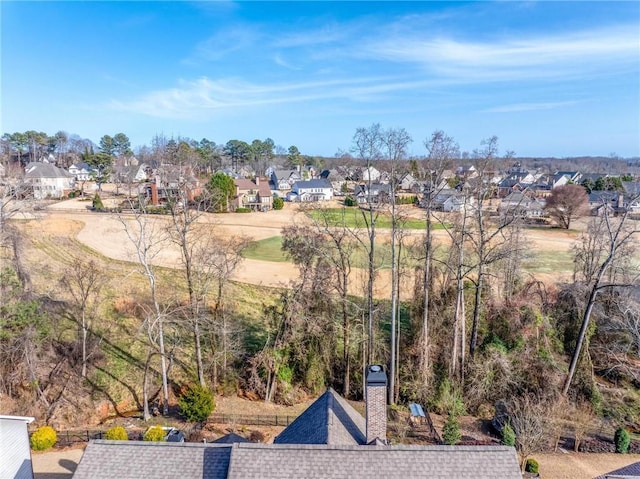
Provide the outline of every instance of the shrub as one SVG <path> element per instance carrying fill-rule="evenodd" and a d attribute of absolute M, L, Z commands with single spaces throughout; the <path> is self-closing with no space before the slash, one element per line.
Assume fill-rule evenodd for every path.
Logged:
<path fill-rule="evenodd" d="M 124 427 L 120 426 L 114 426 L 105 432 L 104 438 L 110 440 L 128 440 L 128 435 Z"/>
<path fill-rule="evenodd" d="M 215 403 L 213 395 L 209 389 L 198 384 L 190 387 L 178 400 L 180 411 L 187 421 L 194 422 L 202 422 L 206 420 L 213 411 L 215 407 Z"/>
<path fill-rule="evenodd" d="M 344 200 L 344 205 L 348 207 L 351 207 L 356 206 L 357 203 L 355 199 L 351 196 L 347 196 Z"/>
<path fill-rule="evenodd" d="M 525 468 L 525 472 L 536 474 L 537 474 L 539 470 L 539 466 L 538 462 L 534 459 L 533 458 L 529 458 L 526 462 Z"/>
<path fill-rule="evenodd" d="M 282 198 L 278 197 L 274 197 L 273 200 L 273 209 L 276 210 L 282 210 L 284 206 L 284 201 Z"/>
<path fill-rule="evenodd" d="M 235 210 L 236 213 L 250 213 L 252 209 L 244 207 L 240 207 Z"/>
<path fill-rule="evenodd" d="M 144 434 L 143 439 L 144 441 L 157 442 L 163 442 L 166 435 L 165 431 L 162 427 L 158 426 L 153 426 L 147 430 Z"/>
<path fill-rule="evenodd" d="M 629 433 L 623 428 L 619 428 L 615 431 L 614 440 L 616 451 L 618 453 L 624 454 L 628 452 L 631 440 Z"/>
<path fill-rule="evenodd" d="M 31 448 L 36 451 L 43 451 L 48 449 L 54 446 L 57 441 L 57 435 L 55 430 L 50 426 L 42 426 L 35 431 L 31 436 L 30 440 Z"/>
<path fill-rule="evenodd" d="M 102 201 L 98 193 L 96 191 L 92 204 L 93 210 L 98 211 L 102 211 L 105 209 Z"/>
<path fill-rule="evenodd" d="M 458 443 L 462 438 L 459 426 L 459 422 L 457 416 L 453 414 L 449 414 L 443 428 L 442 438 L 445 444 L 454 445 Z"/>
<path fill-rule="evenodd" d="M 512 427 L 508 423 L 504 425 L 502 432 L 502 440 L 503 444 L 509 446 L 514 447 L 516 442 L 516 435 Z"/>

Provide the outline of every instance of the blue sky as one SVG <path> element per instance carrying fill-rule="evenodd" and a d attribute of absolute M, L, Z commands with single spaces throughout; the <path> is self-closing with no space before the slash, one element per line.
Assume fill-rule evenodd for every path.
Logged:
<path fill-rule="evenodd" d="M 388 128 L 404 128 L 413 136 L 412 155 L 424 154 L 423 140 L 438 128 L 456 139 L 464 151 L 480 147 L 481 140 L 497 134 L 502 152 L 512 150 L 519 156 L 640 155 L 640 2 L 316 2 L 2 2 L 1 7 L 1 132 L 40 130 L 52 134 L 61 129 L 98 142 L 101 135 L 125 132 L 135 145 L 148 144 L 156 133 L 222 142 L 272 138 L 278 146 L 296 145 L 303 154 L 331 156 L 339 150 L 348 151 L 356 128 L 376 123 Z"/>

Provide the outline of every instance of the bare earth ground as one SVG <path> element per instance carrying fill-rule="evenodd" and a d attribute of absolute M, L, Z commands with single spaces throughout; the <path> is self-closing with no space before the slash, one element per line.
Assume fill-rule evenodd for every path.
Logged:
<path fill-rule="evenodd" d="M 64 220 L 80 221 L 83 225 L 76 238 L 83 244 L 112 259 L 134 261 L 135 252 L 125 233 L 124 227 L 121 221 L 113 215 L 91 213 L 87 208 L 91 202 L 72 199 L 50 205 L 40 221 L 54 223 L 62 229 L 66 228 Z M 204 215 L 200 220 L 204 225 L 225 235 L 241 235 L 253 240 L 260 240 L 280 235 L 283 227 L 297 223 L 304 223 L 308 220 L 297 204 L 287 203 L 283 210 L 265 213 Z M 299 274 L 294 264 L 287 262 L 275 262 L 245 259 L 234 273 L 233 279 L 240 282 L 273 287 L 287 287 Z M 557 251 L 568 252 L 576 238 L 576 233 L 556 230 L 527 230 L 527 237 L 531 244 L 532 249 L 550 252 Z M 167 243 L 155 260 L 156 265 L 175 267 L 180 263 L 180 254 L 175 245 Z M 389 269 L 378 272 L 375 295 L 384 299 L 389 296 L 391 286 Z M 366 279 L 366 271 L 354 268 L 354 278 L 351 292 L 358 295 L 362 294 Z M 424 213 L 415 207 L 404 207 L 404 211 L 408 216 L 419 217 Z M 553 276 L 554 281 L 558 281 L 558 274 L 551 275 L 539 274 L 538 279 L 545 281 L 547 276 Z M 160 224 L 168 221 L 166 217 L 155 217 L 150 220 Z M 380 231 L 378 237 L 382 242 L 388 236 L 388 232 Z M 436 231 L 434 236 L 444 239 L 447 234 L 443 231 Z M 401 289 L 409 295 L 412 290 L 411 286 Z M 126 222 L 132 221 L 132 217 L 124 216 Z M 412 235 L 419 235 L 421 231 L 411 231 Z M 104 201 L 109 206 L 109 199 Z"/>

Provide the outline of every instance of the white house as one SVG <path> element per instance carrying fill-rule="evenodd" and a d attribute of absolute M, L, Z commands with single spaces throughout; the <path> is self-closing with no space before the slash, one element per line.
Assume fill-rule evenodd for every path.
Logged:
<path fill-rule="evenodd" d="M 400 177 L 399 184 L 400 189 L 407 191 L 412 189 L 412 188 L 417 182 L 417 181 L 410 173 L 406 173 Z"/>
<path fill-rule="evenodd" d="M 330 182 L 326 179 L 313 179 L 306 181 L 298 181 L 293 184 L 291 192 L 286 197 L 291 201 L 310 202 L 325 201 L 333 199 L 333 188 Z"/>
<path fill-rule="evenodd" d="M 33 417 L 24 417 L 0 415 L 0 477 L 16 479 L 34 479 L 28 430 L 27 425 L 35 420 Z"/>
<path fill-rule="evenodd" d="M 294 183 L 302 180 L 302 176 L 300 174 L 297 170 L 274 170 L 271 175 L 271 180 L 274 189 L 282 191 L 287 191 L 291 190 Z"/>
<path fill-rule="evenodd" d="M 73 175 L 77 181 L 89 181 L 91 178 L 91 176 L 97 174 L 98 170 L 92 167 L 86 163 L 77 163 L 79 164 L 74 164 L 69 167 L 69 173 Z"/>
<path fill-rule="evenodd" d="M 361 180 L 366 182 L 370 181 L 375 182 L 379 180 L 381 175 L 380 171 L 375 168 L 371 166 L 367 167 L 366 167 L 361 170 Z"/>
<path fill-rule="evenodd" d="M 75 179 L 73 175 L 68 172 L 49 163 L 32 162 L 27 165 L 25 169 L 25 182 L 30 185 L 33 191 L 33 195 L 35 199 L 57 198 L 62 198 L 74 189 L 75 183 Z"/>

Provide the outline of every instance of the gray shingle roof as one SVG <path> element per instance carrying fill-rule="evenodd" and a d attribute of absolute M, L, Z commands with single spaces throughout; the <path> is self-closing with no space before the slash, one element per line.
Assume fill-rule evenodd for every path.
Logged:
<path fill-rule="evenodd" d="M 314 179 L 303 181 L 299 181 L 295 182 L 293 186 L 295 189 L 312 188 L 332 188 L 331 183 L 326 179 Z"/>
<path fill-rule="evenodd" d="M 203 479 L 226 479 L 232 446 L 194 443 L 159 443 L 139 441 L 104 441 L 100 440 L 89 443 L 74 474 L 74 479 L 105 479 L 109 478 L 130 479 L 151 478 L 155 479 L 168 478 Z"/>
<path fill-rule="evenodd" d="M 239 444 L 233 449 L 228 478 L 261 479 L 283 479 L 295 477 L 329 479 L 334 478 L 367 479 L 371 478 L 402 479 L 418 478 L 449 479 L 522 479 L 514 448 L 494 446 L 322 446 Z"/>
<path fill-rule="evenodd" d="M 211 443 L 222 444 L 228 444 L 246 442 L 251 442 L 244 437 L 234 433 L 229 433 L 225 435 L 211 442 Z"/>
<path fill-rule="evenodd" d="M 595 478 L 596 479 L 608 479 L 629 478 L 640 477 L 640 462 L 636 462 L 629 465 L 602 475 Z"/>
<path fill-rule="evenodd" d="M 28 164 L 26 168 L 25 167 L 26 175 L 25 173 L 26 178 L 74 178 L 74 176 L 65 170 L 61 169 L 50 163 L 45 163 L 33 162 Z"/>
<path fill-rule="evenodd" d="M 330 388 L 313 403 L 278 436 L 274 440 L 275 444 L 310 444 L 351 445 L 365 444 L 366 440 L 366 427 L 364 418 L 343 398 Z"/>
<path fill-rule="evenodd" d="M 96 479 L 117 477 L 121 479 L 147 478 L 152 479 L 176 478 L 193 479 L 246 479 L 331 478 L 367 478 L 410 479 L 415 478 L 450 479 L 522 479 L 514 448 L 501 446 L 335 446 L 237 443 L 232 446 L 189 443 L 151 443 L 132 441 L 93 441 L 87 448 L 74 475 L 74 479 Z"/>

